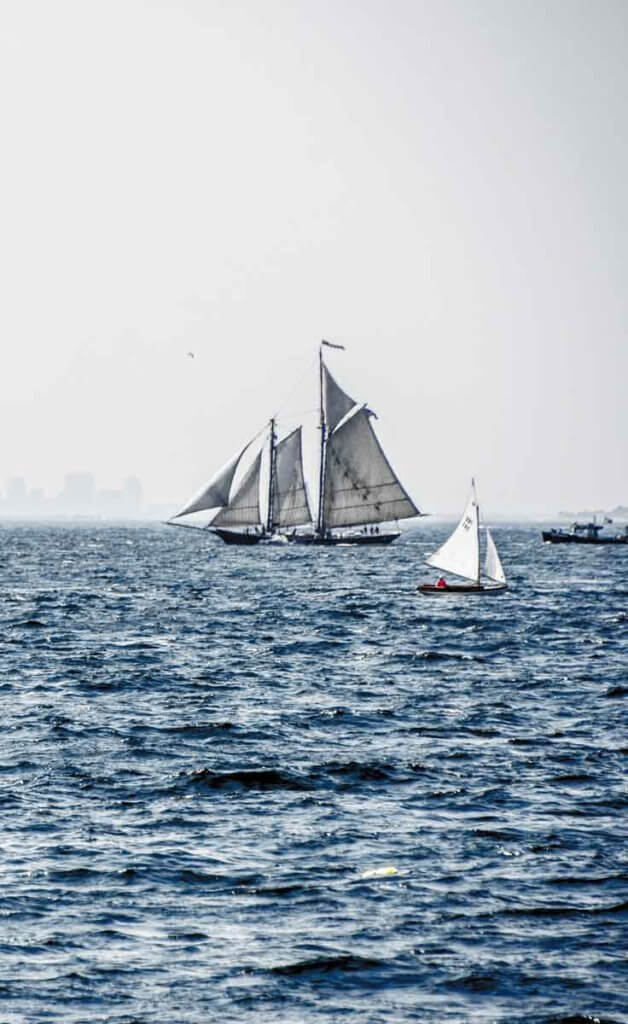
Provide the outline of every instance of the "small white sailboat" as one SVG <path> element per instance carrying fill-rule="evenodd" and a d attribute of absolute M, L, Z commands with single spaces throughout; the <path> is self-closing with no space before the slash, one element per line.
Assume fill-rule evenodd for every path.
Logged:
<path fill-rule="evenodd" d="M 435 584 L 420 584 L 417 589 L 420 593 L 427 596 L 443 596 L 449 594 L 494 594 L 507 589 L 506 577 L 494 542 L 490 532 L 486 528 L 486 555 L 483 575 L 481 568 L 480 535 L 480 515 L 474 480 L 472 480 L 472 492 L 462 517 L 452 534 L 438 549 L 425 560 L 427 564 L 443 572 L 452 573 L 468 582 L 461 583 L 449 583 L 441 576 Z"/>

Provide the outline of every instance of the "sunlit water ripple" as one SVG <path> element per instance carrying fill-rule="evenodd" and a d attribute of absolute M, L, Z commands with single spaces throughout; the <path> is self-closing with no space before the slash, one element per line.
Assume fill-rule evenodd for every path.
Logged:
<path fill-rule="evenodd" d="M 626 947 L 625 709 L 628 692 L 628 549 L 544 547 L 537 528 L 496 526 L 494 534 L 513 589 L 500 597 L 428 600 L 415 594 L 423 555 L 445 536 L 448 527 L 428 522 L 387 550 L 225 547 L 201 534 L 157 526 L 10 526 L 0 528 L 2 578 L 0 786 L 2 845 L 0 1020 L 5 1024 L 37 1024 L 41 1021 L 184 1024 L 203 1021 L 398 1023 L 409 1021 L 626 1022 L 627 990 L 620 959 Z"/>

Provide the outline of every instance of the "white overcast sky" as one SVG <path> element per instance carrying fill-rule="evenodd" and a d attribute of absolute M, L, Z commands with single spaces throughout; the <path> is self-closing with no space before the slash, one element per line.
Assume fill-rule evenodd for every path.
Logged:
<path fill-rule="evenodd" d="M 138 474 L 150 500 L 182 502 L 292 395 L 287 413 L 316 406 L 315 347 L 322 336 L 347 345 L 329 358 L 333 374 L 352 396 L 377 410 L 381 440 L 416 502 L 428 510 L 459 510 L 475 472 L 486 509 L 527 512 L 628 503 L 627 455 L 628 77 L 628 5 L 624 2 L 449 0 L 171 0 L 4 0 L 0 8 L 0 196 L 1 480 L 16 474 L 54 494 L 67 471 L 90 470 L 101 487 L 118 486 L 125 475 Z"/>

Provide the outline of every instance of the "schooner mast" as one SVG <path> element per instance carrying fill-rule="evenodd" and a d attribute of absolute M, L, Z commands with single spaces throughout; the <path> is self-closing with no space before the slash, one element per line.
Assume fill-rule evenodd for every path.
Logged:
<path fill-rule="evenodd" d="M 275 422 L 275 418 L 271 417 L 269 427 L 269 462 L 268 485 L 268 500 L 267 511 L 266 532 L 272 535 L 274 526 L 274 514 L 273 503 L 275 479 L 276 450 L 277 446 L 276 441 Z"/>
<path fill-rule="evenodd" d="M 319 498 L 316 533 L 320 537 L 324 537 L 326 532 L 324 496 L 325 468 L 328 428 L 326 413 L 326 404 L 327 392 L 325 388 L 325 384 L 329 385 L 330 380 L 339 393 L 346 401 L 347 407 L 342 414 L 343 417 L 355 403 L 337 387 L 323 361 L 323 346 L 338 349 L 345 350 L 343 345 L 322 340 L 319 346 L 319 384 L 320 406 L 320 454 L 319 477 Z M 342 408 L 342 402 L 336 403 Z M 333 423 L 331 429 L 335 427 L 336 423 Z"/>

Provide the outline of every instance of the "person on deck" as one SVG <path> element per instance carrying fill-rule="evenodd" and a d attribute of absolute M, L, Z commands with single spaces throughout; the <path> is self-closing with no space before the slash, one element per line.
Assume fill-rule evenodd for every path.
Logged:
<path fill-rule="evenodd" d="M 436 586 L 437 588 L 442 589 L 447 587 L 447 583 L 444 577 L 442 575 L 437 581 Z"/>

